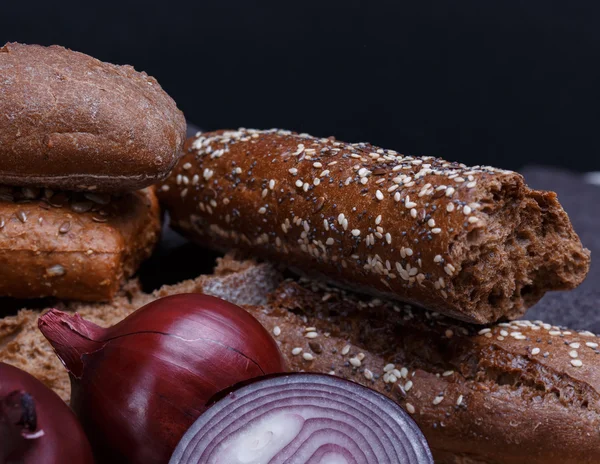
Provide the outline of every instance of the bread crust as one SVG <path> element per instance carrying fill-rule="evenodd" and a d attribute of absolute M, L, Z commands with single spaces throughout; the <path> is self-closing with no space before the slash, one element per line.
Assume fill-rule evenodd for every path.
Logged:
<path fill-rule="evenodd" d="M 0 295 L 21 298 L 36 298 L 50 296 L 59 298 L 86 301 L 108 301 L 113 297 L 124 281 L 136 272 L 141 262 L 150 256 L 160 234 L 160 212 L 154 189 L 150 188 L 112 198 L 108 195 L 67 193 L 4 187 L 0 189 Z"/>
<path fill-rule="evenodd" d="M 590 464 L 600 462 L 600 363 L 599 339 L 595 334 L 551 326 L 540 321 L 517 321 L 480 328 L 432 313 L 376 299 L 360 299 L 349 293 L 312 281 L 286 281 L 271 295 L 269 305 L 247 309 L 269 330 L 278 329 L 280 346 L 293 371 L 328 372 L 373 388 L 394 400 L 410 413 L 426 436 L 438 463 L 532 464 Z M 308 326 L 314 335 L 307 337 Z"/>
<path fill-rule="evenodd" d="M 0 127 L 0 184 L 44 187 L 67 190 L 85 190 L 117 192 L 141 189 L 165 177 L 178 159 L 185 139 L 186 125 L 183 115 L 155 79 L 128 66 L 119 66 L 102 62 L 89 56 L 57 46 L 48 47 L 9 43 L 0 48 Z"/>
<path fill-rule="evenodd" d="M 520 174 L 488 167 L 470 167 L 429 157 L 410 157 L 366 144 L 351 144 L 278 130 L 261 131 L 244 129 L 201 134 L 187 141 L 183 158 L 159 190 L 159 197 L 171 214 L 172 226 L 193 240 L 221 248 L 240 248 L 314 276 L 326 278 L 344 286 L 406 301 L 470 322 L 483 323 L 520 316 L 548 291 L 572 289 L 580 284 L 589 270 L 589 251 L 584 249 L 554 193 L 530 190 Z"/>

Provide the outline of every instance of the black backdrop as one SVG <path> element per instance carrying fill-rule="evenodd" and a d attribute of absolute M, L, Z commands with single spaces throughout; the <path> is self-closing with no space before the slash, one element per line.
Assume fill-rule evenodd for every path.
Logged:
<path fill-rule="evenodd" d="M 261 2 L 248 0 L 135 2 L 93 1 L 30 1 L 0 0 L 0 40 L 47 44 L 58 43 L 115 63 L 128 63 L 155 76 L 178 103 L 190 121 L 209 129 L 228 127 L 284 127 L 321 136 L 332 135 L 352 141 L 367 141 L 413 154 L 433 154 L 472 164 L 487 163 L 515 169 L 527 164 L 551 164 L 577 170 L 600 170 L 598 127 L 600 86 L 600 3 L 594 1 L 502 0 L 376 1 L 342 0 Z"/>

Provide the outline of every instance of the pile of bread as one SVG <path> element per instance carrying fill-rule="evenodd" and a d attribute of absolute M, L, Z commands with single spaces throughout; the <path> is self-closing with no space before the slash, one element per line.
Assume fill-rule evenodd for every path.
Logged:
<path fill-rule="evenodd" d="M 185 143 L 185 121 L 181 112 L 154 79 L 127 66 L 111 65 L 63 48 L 6 44 L 0 54 L 0 296 L 55 299 L 54 304 L 104 326 L 111 325 L 151 300 L 178 292 L 205 292 L 244 306 L 272 333 L 293 370 L 330 373 L 364 384 L 392 398 L 413 416 L 429 441 L 437 463 L 600 463 L 600 342 L 594 334 L 518 319 L 548 291 L 573 289 L 587 274 L 590 258 L 553 193 L 530 190 L 518 173 L 486 167 L 469 167 L 431 157 L 411 157 L 363 143 L 353 144 L 286 131 L 240 129 L 198 134 Z M 146 295 L 132 276 L 157 244 L 161 223 L 158 201 L 170 213 L 172 227 L 200 245 L 227 251 L 212 273 Z M 69 378 L 37 328 L 38 311 L 23 309 L 15 316 L 0 318 L 0 360 L 27 370 L 68 400 Z M 287 268 L 294 272 L 286 280 L 282 273 Z"/>

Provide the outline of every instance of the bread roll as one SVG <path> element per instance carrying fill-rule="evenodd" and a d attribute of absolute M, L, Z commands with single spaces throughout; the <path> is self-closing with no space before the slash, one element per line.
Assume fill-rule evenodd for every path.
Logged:
<path fill-rule="evenodd" d="M 482 323 L 517 317 L 550 290 L 568 290 L 580 284 L 589 270 L 589 251 L 584 249 L 554 193 L 529 190 L 520 174 L 487 167 L 470 167 L 429 157 L 410 157 L 362 143 L 351 144 L 278 130 L 261 131 L 244 129 L 201 134 L 187 141 L 183 158 L 159 191 L 159 197 L 171 214 L 173 227 L 198 242 L 222 248 L 241 248 L 315 276 L 322 276 L 344 286 L 407 301 L 467 321 Z"/>
<path fill-rule="evenodd" d="M 178 158 L 185 138 L 186 127 L 183 115 L 155 79 L 128 66 L 118 66 L 102 62 L 89 56 L 57 46 L 47 47 L 10 43 L 0 48 L 0 178 L 0 184 L 45 187 L 58 189 L 118 192 L 141 189 L 165 177 Z"/>
<path fill-rule="evenodd" d="M 114 198 L 106 194 L 88 193 L 84 194 L 44 191 L 37 189 L 0 187 L 0 296 L 23 298 L 53 297 L 86 301 L 107 301 L 113 297 L 125 279 L 135 273 L 141 262 L 149 256 L 158 240 L 160 231 L 160 212 L 154 190 L 150 188 Z"/>

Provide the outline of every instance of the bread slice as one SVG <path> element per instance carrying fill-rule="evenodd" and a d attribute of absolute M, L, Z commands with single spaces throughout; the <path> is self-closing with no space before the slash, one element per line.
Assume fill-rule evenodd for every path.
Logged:
<path fill-rule="evenodd" d="M 60 309 L 79 312 L 83 317 L 103 326 L 112 325 L 139 307 L 157 298 L 177 293 L 202 292 L 223 298 L 243 306 L 275 337 L 292 370 L 334 374 L 370 387 L 391 398 L 411 414 L 426 435 L 438 463 L 541 464 L 588 464 L 600 462 L 600 449 L 597 445 L 600 426 L 600 354 L 598 337 L 588 332 L 577 332 L 536 321 L 516 321 L 480 328 L 430 312 L 374 298 L 362 297 L 306 279 L 286 280 L 269 265 L 237 260 L 231 255 L 219 260 L 214 274 L 162 288 L 151 294 L 142 293 L 136 282 L 131 282 L 122 295 L 110 305 L 69 304 Z M 0 359 L 31 372 L 68 400 L 69 384 L 66 372 L 37 328 L 38 312 L 23 310 L 16 316 L 0 320 Z"/>

